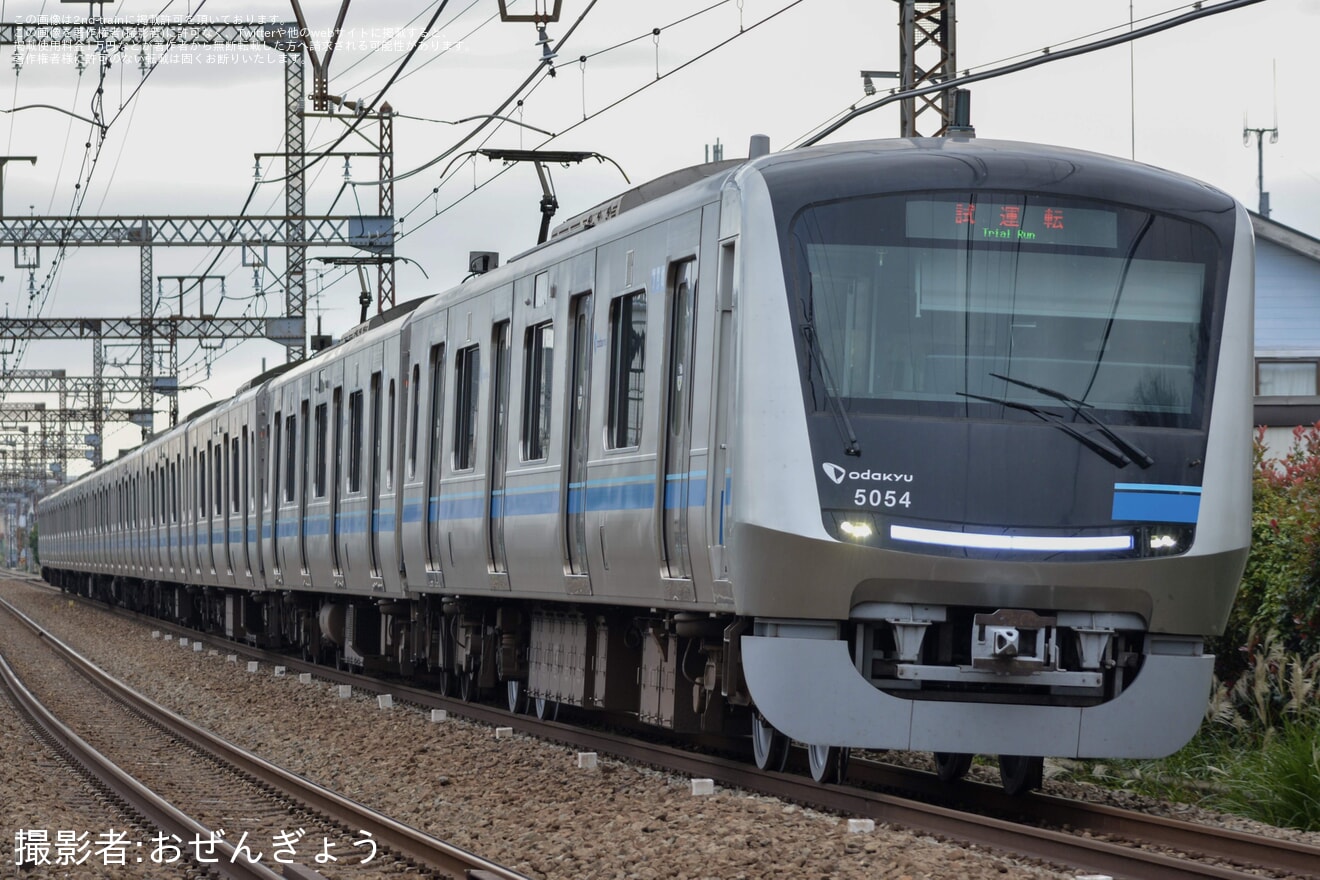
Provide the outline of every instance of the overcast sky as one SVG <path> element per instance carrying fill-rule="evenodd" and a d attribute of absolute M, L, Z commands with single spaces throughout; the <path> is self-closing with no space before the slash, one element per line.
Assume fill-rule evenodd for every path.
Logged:
<path fill-rule="evenodd" d="M 564 0 L 561 20 L 546 29 L 556 43 L 587 12 L 560 50 L 555 78 L 539 77 L 504 114 L 525 125 L 491 125 L 453 155 L 481 146 L 595 150 L 618 163 L 634 184 L 704 159 L 706 146 L 720 141 L 727 159 L 745 154 L 750 134 L 767 134 L 774 150 L 790 145 L 864 98 L 859 69 L 898 69 L 898 7 L 894 0 L 673 0 L 659 5 L 607 0 Z M 1266 0 L 1138 41 L 971 86 L 973 122 L 979 137 L 1054 143 L 1132 158 L 1198 177 L 1256 208 L 1256 142 L 1243 146 L 1243 127 L 1279 128 L 1278 142 L 1264 145 L 1265 178 L 1274 220 L 1320 237 L 1320 158 L 1313 55 L 1320 32 L 1320 0 Z M 80 215 L 217 215 L 282 213 L 284 192 L 276 181 L 253 188 L 255 153 L 283 151 L 284 78 L 277 53 L 259 48 L 176 49 L 144 59 L 154 69 L 144 83 L 137 48 L 115 53 L 103 83 L 102 119 L 113 121 L 100 148 L 88 123 L 46 108 L 0 114 L 5 155 L 38 155 L 38 164 L 10 163 L 4 179 L 4 212 L 58 216 Z M 445 155 L 476 123 L 446 124 L 496 111 L 536 68 L 541 51 L 533 24 L 500 23 L 496 0 L 455 0 L 444 7 L 435 30 L 385 95 L 395 112 L 395 173 L 403 174 Z M 485 159 L 442 159 L 395 184 L 400 229 L 397 301 L 444 290 L 464 277 L 469 250 L 498 250 L 503 260 L 535 244 L 541 191 L 531 165 L 505 167 Z M 964 0 L 958 7 L 957 66 L 974 72 L 1053 51 L 1183 12 L 1191 6 L 1150 0 Z M 0 260 L 0 297 L 10 315 L 129 317 L 139 312 L 139 252 L 96 248 L 71 249 L 57 264 L 54 249 L 42 249 L 38 270 L 18 269 L 8 247 Z M 398 67 L 437 5 L 423 0 L 353 3 L 330 72 L 330 93 L 370 102 Z M 207 313 L 279 315 L 283 310 L 282 255 L 272 252 L 268 269 L 246 268 L 235 249 L 155 248 L 156 275 L 225 275 L 204 285 Z M 0 65 L 0 110 L 45 103 L 90 118 L 99 78 L 96 47 L 84 47 L 87 69 L 79 74 L 74 52 L 25 47 Z M 265 341 L 201 351 L 183 342 L 180 383 L 200 386 L 181 395 L 182 413 L 226 395 L 262 366 L 284 362 L 283 348 Z M 105 6 L 106 15 L 138 22 L 158 14 L 201 20 L 293 18 L 288 2 L 123 0 Z M 314 259 L 349 251 L 316 248 L 309 253 L 309 324 L 337 336 L 357 321 L 358 282 Z M 308 213 L 375 214 L 376 188 L 345 185 L 345 160 L 331 157 L 308 172 Z M 552 171 L 563 220 L 628 186 L 613 164 L 590 162 Z M 29 342 L 17 366 L 91 373 L 91 346 L 84 342 Z M 0 21 L 86 13 L 87 6 L 40 0 L 0 0 Z M 829 141 L 897 136 L 898 110 L 887 107 L 855 121 Z M 322 50 L 340 0 L 303 0 L 309 24 Z M 340 120 L 307 120 L 307 150 L 325 149 L 346 129 Z M 358 156 L 346 170 L 351 182 L 377 180 L 375 160 Z M 135 349 L 108 348 L 114 371 L 136 373 Z M 108 451 L 138 443 L 136 427 L 107 431 Z M 158 316 L 178 312 L 178 283 L 165 281 Z M 259 168 L 264 179 L 280 178 L 283 164 L 266 157 Z M 200 309 L 195 292 L 182 303 L 189 315 Z M 371 149 L 354 136 L 339 149 Z M 4 345 L 10 369 L 19 353 Z M 530 12 L 530 0 L 509 7 Z"/>

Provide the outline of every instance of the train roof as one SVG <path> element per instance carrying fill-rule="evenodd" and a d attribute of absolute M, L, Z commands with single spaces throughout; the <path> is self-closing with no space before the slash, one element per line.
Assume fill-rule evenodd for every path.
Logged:
<path fill-rule="evenodd" d="M 963 187 L 1026 188 L 1044 193 L 1054 189 L 1109 200 L 1120 194 L 1140 194 L 1141 201 L 1175 211 L 1230 212 L 1237 203 L 1231 196 L 1208 184 L 1173 171 L 1109 155 L 1065 147 L 1004 140 L 959 137 L 891 139 L 825 145 L 771 154 L 756 160 L 751 166 L 784 198 L 808 203 L 859 195 L 868 188 L 877 193 L 929 188 L 956 189 Z M 799 166 L 810 163 L 809 174 Z"/>
<path fill-rule="evenodd" d="M 744 164 L 750 160 L 741 158 L 692 166 L 674 171 L 632 188 L 565 221 L 553 229 L 550 236 L 550 241 L 592 228 L 625 212 L 646 203 Z"/>

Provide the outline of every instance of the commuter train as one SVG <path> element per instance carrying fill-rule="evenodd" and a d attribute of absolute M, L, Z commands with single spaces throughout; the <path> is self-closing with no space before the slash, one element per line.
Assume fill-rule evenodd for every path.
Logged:
<path fill-rule="evenodd" d="M 1213 663 L 1203 641 L 1223 629 L 1249 548 L 1254 245 L 1247 212 L 1228 195 L 1178 175 L 1102 155 L 1021 143 L 947 137 L 838 144 L 699 166 L 650 182 L 562 224 L 545 243 L 453 289 L 377 317 L 311 358 L 258 377 L 233 395 L 47 497 L 39 506 L 43 575 L 55 585 L 249 640 L 356 667 L 422 675 L 467 699 L 489 691 L 543 716 L 561 705 L 623 713 L 664 729 L 744 737 L 761 767 L 783 767 L 790 740 L 805 745 L 816 779 L 839 779 L 850 748 L 933 751 L 941 777 L 958 778 L 976 753 L 999 756 L 1004 785 L 1015 792 L 1039 785 L 1042 756 L 1164 756 L 1192 737 L 1205 710 Z"/>

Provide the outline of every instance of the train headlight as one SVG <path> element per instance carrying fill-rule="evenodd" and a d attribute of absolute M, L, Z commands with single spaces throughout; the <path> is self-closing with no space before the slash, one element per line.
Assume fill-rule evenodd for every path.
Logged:
<path fill-rule="evenodd" d="M 1174 536 L 1166 534 L 1151 534 L 1149 541 L 1149 546 L 1152 551 L 1170 550 L 1178 547 L 1178 540 Z"/>
<path fill-rule="evenodd" d="M 839 523 L 839 529 L 841 533 L 848 537 L 859 540 L 864 540 L 869 538 L 875 533 L 871 523 L 863 521 L 844 520 Z"/>
<path fill-rule="evenodd" d="M 834 539 L 847 543 L 868 546 L 874 546 L 879 538 L 879 528 L 874 515 L 867 511 L 847 510 L 824 510 L 824 524 L 828 532 Z"/>
<path fill-rule="evenodd" d="M 1194 532 L 1191 527 L 1167 524 L 1146 526 L 1134 534 L 1143 555 L 1147 557 L 1161 557 L 1177 555 L 1187 552 L 1193 542 Z"/>

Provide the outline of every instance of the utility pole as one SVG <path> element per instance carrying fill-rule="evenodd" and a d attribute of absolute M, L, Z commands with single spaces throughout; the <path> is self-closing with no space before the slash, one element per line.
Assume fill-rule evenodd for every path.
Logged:
<path fill-rule="evenodd" d="M 1271 129 L 1244 127 L 1243 134 L 1244 146 L 1250 146 L 1251 136 L 1256 135 L 1258 158 L 1258 173 L 1257 180 L 1259 196 L 1259 204 L 1258 213 L 1267 220 L 1270 215 L 1270 204 L 1269 193 L 1264 190 L 1263 151 L 1265 134 L 1269 135 L 1270 143 L 1277 143 L 1279 134 L 1277 125 Z"/>
<path fill-rule="evenodd" d="M 313 69 L 313 86 L 310 98 L 314 112 L 303 116 L 337 118 L 358 127 L 368 115 L 368 108 L 360 102 L 329 94 L 329 71 L 351 0 L 342 0 L 323 56 L 319 54 L 311 39 L 311 34 L 300 0 L 291 0 L 303 45 Z M 393 124 L 394 110 L 386 101 L 373 116 L 378 125 L 379 191 L 378 200 L 379 216 L 393 221 L 394 199 L 393 175 L 394 171 Z M 384 254 L 372 261 L 378 266 L 377 312 L 382 313 L 395 305 L 395 260 L 392 254 Z M 329 111 L 331 104 L 355 112 L 351 117 Z M 293 152 L 292 140 L 288 140 L 289 150 Z"/>

